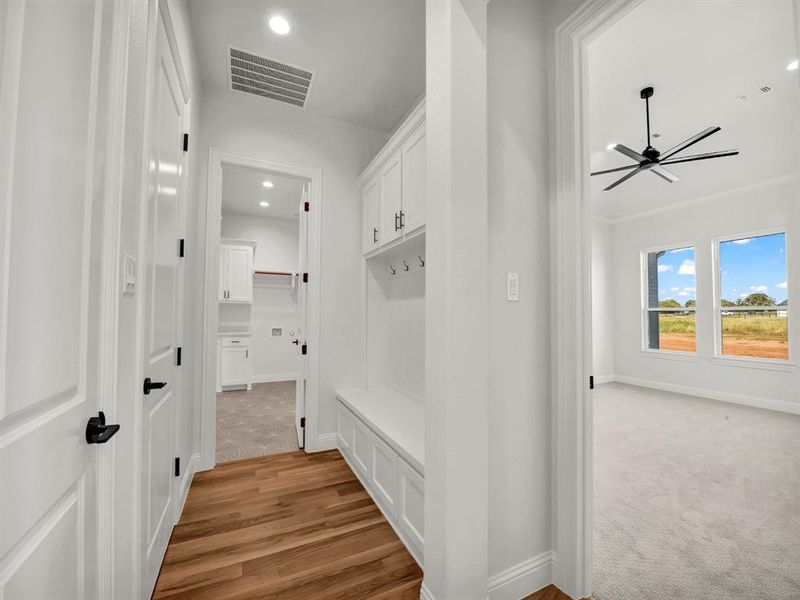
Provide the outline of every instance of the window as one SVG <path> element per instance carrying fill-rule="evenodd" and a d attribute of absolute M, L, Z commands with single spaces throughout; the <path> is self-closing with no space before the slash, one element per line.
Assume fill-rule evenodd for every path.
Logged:
<path fill-rule="evenodd" d="M 721 355 L 785 360 L 789 358 L 788 343 L 788 292 L 785 232 L 721 241 L 718 246 L 719 268 L 719 296 L 717 300 L 719 313 L 718 345 Z"/>
<path fill-rule="evenodd" d="M 696 301 L 695 254 L 693 246 L 680 248 L 645 252 L 644 256 L 645 266 L 645 348 L 653 350 L 665 350 L 683 352 L 696 352 L 696 320 L 695 315 Z"/>

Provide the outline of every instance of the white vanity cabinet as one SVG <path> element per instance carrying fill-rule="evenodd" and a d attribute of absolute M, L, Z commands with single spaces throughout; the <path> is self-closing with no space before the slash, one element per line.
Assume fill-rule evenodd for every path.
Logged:
<path fill-rule="evenodd" d="M 220 265 L 219 276 L 219 303 L 253 303 L 253 284 L 254 256 L 256 243 L 251 241 L 226 239 L 221 240 L 219 256 Z"/>
<path fill-rule="evenodd" d="M 363 241 L 362 247 L 365 255 L 373 254 L 421 231 L 425 225 L 426 173 L 425 108 L 424 99 L 415 109 L 360 176 L 363 207 L 362 237 Z"/>
<path fill-rule="evenodd" d="M 219 358 L 218 373 L 218 392 L 224 389 L 241 388 L 251 389 L 251 372 L 250 353 L 251 333 L 225 334 L 220 333 L 219 338 L 218 354 Z"/>

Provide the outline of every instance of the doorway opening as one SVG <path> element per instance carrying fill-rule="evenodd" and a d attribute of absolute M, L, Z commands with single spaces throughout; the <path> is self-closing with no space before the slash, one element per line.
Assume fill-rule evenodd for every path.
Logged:
<path fill-rule="evenodd" d="M 306 178 L 288 175 L 276 171 L 223 162 L 219 257 L 218 331 L 218 362 L 216 392 L 216 463 L 297 450 L 304 446 L 305 356 L 308 307 L 304 276 L 308 255 L 306 206 L 310 181 Z"/>
<path fill-rule="evenodd" d="M 202 445 L 206 465 L 303 449 L 312 451 L 316 411 L 316 347 L 318 316 L 319 217 L 311 206 L 318 207 L 320 174 L 317 170 L 211 148 L 209 159 L 209 192 L 206 270 L 205 364 L 209 369 L 204 380 Z"/>

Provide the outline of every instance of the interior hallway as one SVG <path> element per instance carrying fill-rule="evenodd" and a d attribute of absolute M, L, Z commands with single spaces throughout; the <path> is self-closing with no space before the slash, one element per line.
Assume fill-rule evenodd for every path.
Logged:
<path fill-rule="evenodd" d="M 216 464 L 230 461 L 287 452 L 299 449 L 295 423 L 295 381 L 252 384 L 252 390 L 236 390 L 217 393 Z"/>
<path fill-rule="evenodd" d="M 195 476 L 180 520 L 174 529 L 153 598 L 197 600 L 293 599 L 418 600 L 423 573 L 340 455 L 336 450 L 314 454 L 295 452 L 227 463 Z M 569 600 L 553 586 L 548 586 L 524 600 Z"/>
<path fill-rule="evenodd" d="M 594 396 L 594 597 L 598 600 L 673 600 L 677 598 L 797 600 L 800 594 L 800 416 L 614 383 L 597 386 Z"/>

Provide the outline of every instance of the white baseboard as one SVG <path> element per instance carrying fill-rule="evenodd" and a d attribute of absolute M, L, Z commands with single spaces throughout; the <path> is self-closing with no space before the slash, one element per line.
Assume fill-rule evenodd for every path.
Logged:
<path fill-rule="evenodd" d="M 285 373 L 263 374 L 251 376 L 251 384 L 276 382 L 291 381 L 297 380 L 297 372 L 287 372 Z"/>
<path fill-rule="evenodd" d="M 317 452 L 331 450 L 338 447 L 338 442 L 337 433 L 318 434 L 314 448 L 310 451 Z"/>
<path fill-rule="evenodd" d="M 674 384 L 665 382 L 631 377 L 620 375 L 614 375 L 614 381 L 631 385 L 675 393 L 689 395 L 742 405 L 772 410 L 791 414 L 800 415 L 800 405 L 782 401 L 727 392 Z"/>
<path fill-rule="evenodd" d="M 594 376 L 594 380 L 595 384 L 601 384 L 613 382 L 615 381 L 615 375 L 611 374 L 606 375 L 600 375 Z"/>
<path fill-rule="evenodd" d="M 510 567 L 502 572 L 490 577 L 488 583 L 489 600 L 519 600 L 548 585 L 553 582 L 553 571 L 554 553 L 549 550 Z"/>
<path fill-rule="evenodd" d="M 420 591 L 420 600 L 435 600 L 435 598 L 426 585 L 423 580 Z"/>

